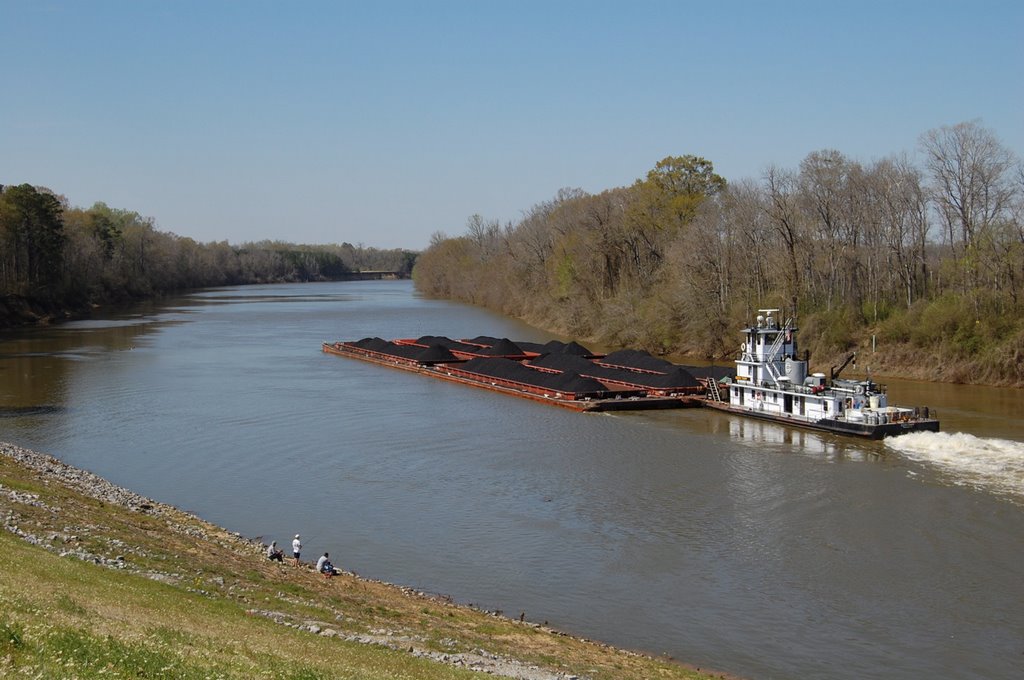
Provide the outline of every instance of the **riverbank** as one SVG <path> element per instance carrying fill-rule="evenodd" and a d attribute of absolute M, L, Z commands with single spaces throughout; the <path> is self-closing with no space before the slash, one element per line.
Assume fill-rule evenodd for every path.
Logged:
<path fill-rule="evenodd" d="M 0 675 L 99 677 L 236 677 L 469 678 L 482 674 L 527 680 L 567 680 L 573 678 L 722 678 L 677 663 L 567 635 L 545 625 L 477 610 L 446 598 L 364 578 L 349 572 L 326 580 L 305 563 L 301 567 L 266 560 L 263 543 L 211 524 L 196 516 L 139 495 L 46 455 L 0 442 L 0 569 L 5 576 L 0 585 Z"/>
<path fill-rule="evenodd" d="M 40 326 L 47 325 L 55 320 L 70 318 L 75 312 L 65 309 L 61 309 L 36 299 L 17 295 L 0 295 L 0 329 L 28 326 Z"/>

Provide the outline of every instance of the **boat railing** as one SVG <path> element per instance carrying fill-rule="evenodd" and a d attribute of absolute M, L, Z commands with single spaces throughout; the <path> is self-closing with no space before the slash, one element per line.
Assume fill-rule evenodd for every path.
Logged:
<path fill-rule="evenodd" d="M 764 356 L 764 364 L 768 373 L 772 378 L 776 386 L 779 387 L 781 374 L 776 368 L 774 363 L 778 358 L 785 339 L 791 328 L 792 322 L 792 318 L 786 320 L 784 325 L 776 335 L 774 342 Z"/>
<path fill-rule="evenodd" d="M 787 334 L 790 330 L 792 326 L 792 318 L 786 320 L 786 322 L 777 334 L 773 343 L 766 354 L 766 361 L 774 361 L 778 355 L 780 351 Z"/>

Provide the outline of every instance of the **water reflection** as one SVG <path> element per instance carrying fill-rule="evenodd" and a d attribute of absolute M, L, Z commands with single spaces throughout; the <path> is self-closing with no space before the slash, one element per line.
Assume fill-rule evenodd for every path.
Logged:
<path fill-rule="evenodd" d="M 83 319 L 68 322 L 60 325 L 59 330 L 63 332 L 72 331 L 99 331 L 138 326 L 150 325 L 157 322 L 157 318 L 147 315 L 138 314 L 109 319 Z M 160 322 L 168 322 L 168 315 L 161 315 Z"/>
<path fill-rule="evenodd" d="M 33 416 L 46 416 L 60 414 L 66 411 L 64 407 L 53 405 L 40 405 L 38 406 L 16 407 L 0 407 L 0 418 L 15 418 Z"/>
<path fill-rule="evenodd" d="M 128 314 L 114 319 L 80 320 L 44 329 L 22 329 L 11 332 L 0 341 L 0 408 L 12 419 L 20 412 L 27 417 L 53 412 L 67 407 L 70 401 L 68 391 L 78 366 L 94 362 L 105 363 L 115 361 L 119 353 L 132 351 L 144 343 L 145 338 L 178 321 L 172 317 Z"/>
<path fill-rule="evenodd" d="M 271 294 L 263 293 L 247 295 L 241 294 L 236 290 L 214 290 L 190 295 L 190 299 L 198 300 L 212 304 L 255 303 L 273 302 L 315 302 L 329 303 L 338 302 L 347 302 L 357 299 L 357 296 L 345 294 L 296 295 L 288 294 Z"/>
<path fill-rule="evenodd" d="M 851 440 L 846 438 L 754 419 L 750 419 L 734 416 L 728 416 L 728 432 L 731 438 L 744 445 L 784 453 L 797 453 L 832 461 L 840 460 L 865 461 L 877 460 L 882 453 L 876 442 Z"/>

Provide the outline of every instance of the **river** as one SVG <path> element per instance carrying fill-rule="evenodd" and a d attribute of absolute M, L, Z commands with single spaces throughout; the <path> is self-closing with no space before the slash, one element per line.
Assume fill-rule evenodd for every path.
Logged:
<path fill-rule="evenodd" d="M 944 431 L 871 442 L 806 432 L 701 409 L 620 414 L 582 414 L 325 354 L 323 341 L 444 335 L 455 338 L 486 335 L 544 342 L 550 334 L 476 308 L 419 297 L 407 281 L 252 286 L 203 291 L 116 315 L 0 334 L 0 439 L 45 452 L 152 498 L 179 506 L 233 530 L 286 544 L 300 531 L 307 558 L 329 549 L 336 564 L 358 573 L 434 592 L 592 638 L 754 678 L 1018 678 L 1024 660 L 1024 391 L 888 380 L 891 402 L 933 407 Z"/>

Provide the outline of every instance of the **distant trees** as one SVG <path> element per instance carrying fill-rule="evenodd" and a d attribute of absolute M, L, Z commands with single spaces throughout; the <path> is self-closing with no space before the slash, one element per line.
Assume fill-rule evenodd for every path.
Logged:
<path fill-rule="evenodd" d="M 572 334 L 589 335 L 599 328 L 616 338 L 664 344 L 674 331 L 663 320 L 676 310 L 671 291 L 658 285 L 671 277 L 665 262 L 672 245 L 693 221 L 705 201 L 715 200 L 727 185 L 706 159 L 694 156 L 666 157 L 632 187 L 612 189 L 593 196 L 578 189 L 561 189 L 552 200 L 533 206 L 520 223 L 501 226 L 477 216 L 470 217 L 466 237 L 436 237 L 418 261 L 415 276 L 418 286 L 428 293 L 483 304 Z M 650 295 L 661 290 L 665 295 Z"/>
<path fill-rule="evenodd" d="M 528 209 L 520 222 L 502 227 L 474 215 L 464 237 L 436 238 L 418 261 L 414 278 L 423 292 L 487 305 L 564 333 L 613 345 L 633 345 L 660 352 L 687 352 L 719 357 L 731 353 L 734 330 L 760 306 L 784 307 L 817 334 L 815 350 L 840 353 L 855 343 L 858 330 L 871 327 L 891 341 L 989 356 L 989 364 L 1024 379 L 1024 326 L 1014 320 L 1024 316 L 1024 168 L 991 132 L 974 121 L 928 132 L 921 137 L 922 166 L 901 155 L 862 164 L 831 148 L 810 153 L 795 170 L 769 167 L 760 179 L 726 184 L 706 159 L 693 156 L 666 157 L 634 185 L 593 194 L 563 189 L 551 200 Z"/>
<path fill-rule="evenodd" d="M 0 187 L 0 297 L 19 296 L 59 309 L 83 309 L 90 304 L 143 298 L 193 288 L 236 284 L 339 279 L 354 271 L 377 270 L 397 272 L 401 276 L 410 276 L 417 253 L 406 250 L 383 250 L 348 244 L 317 246 L 268 241 L 232 246 L 225 242 L 203 243 L 156 229 L 152 218 L 98 203 L 87 209 L 69 207 L 66 200 L 45 188 L 24 185 Z"/>
<path fill-rule="evenodd" d="M 48 190 L 39 190 L 28 184 L 4 188 L 0 198 L 0 282 L 4 287 L 26 293 L 30 293 L 44 286 L 61 270 L 65 239 L 62 219 L 63 207 L 58 199 Z"/>

